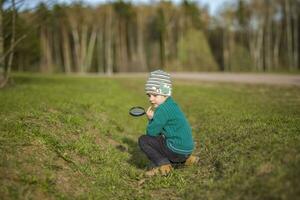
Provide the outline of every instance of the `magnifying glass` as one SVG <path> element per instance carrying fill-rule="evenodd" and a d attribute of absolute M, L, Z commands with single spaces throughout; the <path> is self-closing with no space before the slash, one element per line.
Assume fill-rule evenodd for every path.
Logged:
<path fill-rule="evenodd" d="M 132 116 L 137 117 L 142 116 L 146 113 L 144 108 L 139 106 L 134 106 L 136 107 L 132 107 L 129 111 L 129 114 Z"/>

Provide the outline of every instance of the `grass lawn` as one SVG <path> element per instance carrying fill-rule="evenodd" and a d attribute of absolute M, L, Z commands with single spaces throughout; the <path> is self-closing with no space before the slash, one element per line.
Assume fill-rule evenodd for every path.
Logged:
<path fill-rule="evenodd" d="M 4 199 L 87 199 L 185 199 L 247 199 L 251 200 L 262 199 L 300 199 L 300 88 L 258 85 L 244 85 L 178 81 L 174 81 L 174 98 L 179 104 L 189 120 L 196 143 L 195 153 L 202 159 L 199 166 L 176 169 L 171 175 L 164 177 L 143 178 L 141 175 L 147 165 L 147 160 L 137 147 L 137 139 L 144 131 L 147 121 L 145 117 L 134 118 L 128 115 L 129 107 L 137 105 L 148 107 L 148 101 L 144 92 L 145 80 L 124 78 L 86 78 L 57 76 L 23 75 L 14 75 L 15 84 L 0 91 L 0 196 Z"/>

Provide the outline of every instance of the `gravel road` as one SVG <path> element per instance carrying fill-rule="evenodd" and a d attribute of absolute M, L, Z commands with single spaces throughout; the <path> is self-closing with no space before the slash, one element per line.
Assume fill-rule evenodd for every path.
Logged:
<path fill-rule="evenodd" d="M 224 82 L 240 83 L 255 84 L 262 84 L 283 85 L 289 85 L 300 86 L 300 75 L 290 75 L 268 74 L 260 74 L 232 73 L 172 73 L 172 77 L 176 79 L 180 79 L 199 80 L 203 81 Z"/>
<path fill-rule="evenodd" d="M 224 82 L 237 83 L 258 84 L 279 85 L 296 86 L 300 86 L 300 75 L 275 74 L 266 74 L 244 73 L 197 73 L 199 72 L 193 73 L 191 72 L 187 73 L 183 73 L 170 73 L 173 79 L 182 80 L 204 81 L 207 82 Z M 149 75 L 145 73 L 118 73 L 112 77 L 145 77 L 145 78 Z"/>

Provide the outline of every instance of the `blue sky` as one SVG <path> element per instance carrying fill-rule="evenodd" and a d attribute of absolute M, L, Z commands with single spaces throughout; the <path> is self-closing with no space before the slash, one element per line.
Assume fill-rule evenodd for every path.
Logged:
<path fill-rule="evenodd" d="M 216 12 L 220 6 L 224 3 L 233 1 L 231 0 L 197 0 L 197 3 L 198 1 L 200 5 L 207 5 L 209 8 L 209 12 L 212 14 L 216 13 Z M 145 2 L 147 3 L 152 2 L 156 2 L 159 0 L 132 0 L 135 2 Z M 103 2 L 105 0 L 85 0 L 86 2 L 95 3 Z M 181 2 L 181 0 L 171 0 L 176 3 Z M 63 1 L 70 2 L 70 0 L 60 0 Z"/>
<path fill-rule="evenodd" d="M 216 14 L 217 10 L 225 3 L 231 2 L 234 0 L 197 0 L 197 3 L 198 1 L 200 5 L 204 6 L 204 5 L 208 6 L 210 14 Z M 105 2 L 110 0 L 82 0 L 90 4 L 96 4 Z M 158 0 L 133 0 L 133 2 L 140 3 L 148 3 L 160 1 Z M 30 0 L 27 5 L 32 4 L 30 5 L 43 1 L 47 3 L 49 2 L 49 1 L 43 0 Z M 63 2 L 70 3 L 76 1 L 74 0 L 49 0 L 55 2 Z M 175 3 L 181 2 L 181 0 L 171 0 Z"/>

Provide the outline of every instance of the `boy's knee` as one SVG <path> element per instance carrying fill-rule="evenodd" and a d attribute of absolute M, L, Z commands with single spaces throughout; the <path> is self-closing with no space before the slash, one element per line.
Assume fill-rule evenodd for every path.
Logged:
<path fill-rule="evenodd" d="M 143 147 L 147 142 L 147 135 L 143 135 L 138 138 L 138 143 L 140 147 Z"/>

